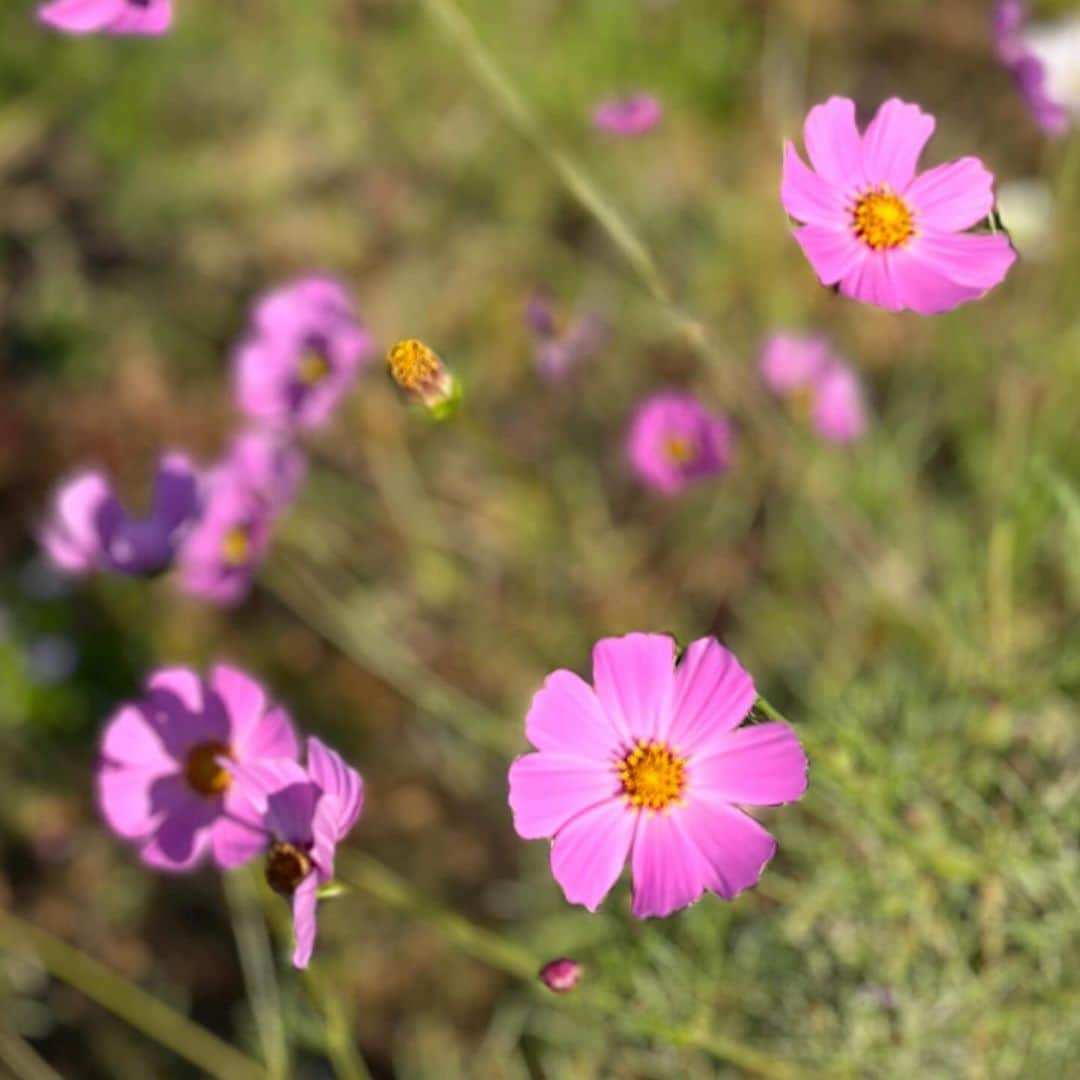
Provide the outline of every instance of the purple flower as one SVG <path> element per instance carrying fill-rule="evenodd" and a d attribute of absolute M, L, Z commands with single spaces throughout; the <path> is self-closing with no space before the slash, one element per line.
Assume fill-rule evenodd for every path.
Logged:
<path fill-rule="evenodd" d="M 233 437 L 225 457 L 225 466 L 244 478 L 249 487 L 273 509 L 279 512 L 293 501 L 306 472 L 306 457 L 296 445 L 276 432 L 253 427 Z"/>
<path fill-rule="evenodd" d="M 84 575 L 98 570 L 130 575 L 145 575 L 160 572 L 172 563 L 179 541 L 198 509 L 197 479 L 193 465 L 185 455 L 173 452 L 162 455 L 157 468 L 151 512 L 147 518 L 132 518 L 118 500 L 106 475 L 94 469 L 79 474 L 66 481 L 57 492 L 50 518 L 41 531 L 40 540 L 49 559 L 59 569 L 71 575 Z"/>
<path fill-rule="evenodd" d="M 1001 61 L 1011 73 L 1036 123 L 1045 133 L 1055 136 L 1064 135 L 1080 113 L 1080 16 L 1074 15 L 1051 25 L 1027 26 L 1027 6 L 1019 0 L 1001 0 L 994 9 L 993 29 L 996 52 Z"/>
<path fill-rule="evenodd" d="M 341 284 L 327 277 L 306 276 L 265 294 L 253 312 L 249 334 L 234 353 L 234 374 L 235 401 L 240 411 L 251 418 L 287 428 L 317 428 L 323 426 L 373 352 L 373 341 L 356 317 L 350 297 Z"/>
<path fill-rule="evenodd" d="M 112 831 L 137 847 L 141 860 L 157 869 L 176 872 L 192 870 L 209 856 L 221 868 L 237 867 L 255 856 L 265 846 L 266 834 L 254 828 L 236 812 L 248 806 L 226 765 L 243 766 L 269 759 L 296 759 L 299 747 L 287 711 L 269 701 L 263 688 L 245 673 L 227 665 L 217 665 L 206 680 L 187 668 L 165 668 L 149 676 L 143 698 L 121 706 L 109 721 L 102 738 L 97 775 L 97 793 L 102 814 Z"/>
<path fill-rule="evenodd" d="M 634 137 L 642 135 L 653 129 L 661 120 L 664 112 L 658 98 L 646 93 L 636 93 L 625 97 L 604 100 L 597 105 L 593 112 L 593 126 L 612 134 L 625 137 Z"/>
<path fill-rule="evenodd" d="M 307 742 L 307 769 L 291 761 L 238 762 L 231 769 L 245 800 L 239 816 L 253 829 L 262 831 L 270 841 L 266 870 L 267 880 L 274 889 L 290 899 L 295 933 L 294 966 L 306 968 L 315 946 L 318 889 L 333 879 L 336 846 L 354 826 L 363 808 L 364 790 L 361 775 L 318 739 L 311 736 Z"/>
<path fill-rule="evenodd" d="M 180 548 L 177 559 L 181 588 L 188 593 L 222 605 L 231 605 L 242 601 L 249 592 L 253 576 L 268 548 L 275 514 L 273 508 L 237 469 L 229 465 L 220 465 L 208 474 L 205 485 L 203 514 Z"/>
<path fill-rule="evenodd" d="M 639 406 L 632 420 L 627 443 L 627 451 L 632 467 L 641 481 L 658 492 L 670 496 L 679 494 L 694 483 L 725 471 L 729 467 L 733 435 L 730 423 L 724 416 L 710 412 L 692 394 L 668 391 L 654 394 Z"/>
<path fill-rule="evenodd" d="M 39 7 L 38 17 L 41 22 L 61 32 L 79 35 L 97 33 L 151 36 L 161 35 L 170 28 L 172 19 L 172 0 L 53 0 Z"/>
<path fill-rule="evenodd" d="M 540 375 L 548 382 L 561 381 L 582 360 L 595 353 L 601 346 L 606 335 L 606 327 L 602 318 L 594 312 L 586 312 L 574 318 L 560 331 L 553 306 L 546 294 L 537 292 L 530 298 L 525 311 L 525 323 L 535 339 L 536 363 Z"/>

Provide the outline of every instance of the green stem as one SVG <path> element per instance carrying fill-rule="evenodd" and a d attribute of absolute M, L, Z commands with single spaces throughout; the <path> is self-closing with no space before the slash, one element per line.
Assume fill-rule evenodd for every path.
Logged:
<path fill-rule="evenodd" d="M 21 1036 L 0 1019 L 0 1061 L 17 1080 L 62 1080 L 59 1073 L 52 1069 Z"/>
<path fill-rule="evenodd" d="M 66 942 L 6 911 L 0 910 L 0 945 L 10 951 L 29 952 L 53 975 L 209 1075 L 226 1080 L 263 1080 L 267 1074 L 258 1064 L 136 985 Z"/>

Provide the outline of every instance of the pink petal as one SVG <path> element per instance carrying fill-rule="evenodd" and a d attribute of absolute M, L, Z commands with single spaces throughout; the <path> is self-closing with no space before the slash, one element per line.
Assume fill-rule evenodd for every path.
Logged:
<path fill-rule="evenodd" d="M 153 830 L 158 820 L 158 813 L 152 803 L 150 794 L 151 786 L 162 774 L 142 769 L 117 768 L 105 765 L 98 772 L 96 780 L 98 802 L 101 813 L 109 828 L 118 835 L 127 839 L 135 839 L 148 836 Z"/>
<path fill-rule="evenodd" d="M 153 505 L 153 517 L 171 530 L 183 524 L 195 511 L 197 500 L 198 478 L 194 465 L 186 455 L 172 451 L 161 458 L 156 475 Z"/>
<path fill-rule="evenodd" d="M 669 635 L 634 633 L 623 637 L 601 639 L 593 648 L 593 676 L 597 696 L 605 713 L 626 741 L 655 738 L 666 727 L 670 715 L 675 659 L 675 642 Z"/>
<path fill-rule="evenodd" d="M 863 257 L 840 282 L 840 291 L 845 296 L 893 311 L 901 311 L 905 306 L 902 289 L 896 275 L 895 264 L 897 251 L 867 251 Z"/>
<path fill-rule="evenodd" d="M 955 232 L 969 228 L 986 218 L 994 207 L 993 176 L 976 157 L 967 157 L 933 168 L 918 176 L 904 194 L 904 198 L 915 211 L 920 225 L 945 232 Z"/>
<path fill-rule="evenodd" d="M 173 667 L 159 669 L 150 676 L 146 684 L 149 696 L 163 695 L 178 703 L 189 713 L 198 714 L 204 712 L 204 689 L 202 680 L 197 673 L 187 668 Z"/>
<path fill-rule="evenodd" d="M 705 866 L 704 884 L 707 888 L 728 900 L 757 883 L 765 866 L 775 854 L 776 842 L 763 827 L 743 812 L 725 803 L 695 797 L 680 813 L 682 826 L 703 858 Z"/>
<path fill-rule="evenodd" d="M 312 823 L 312 858 L 319 881 L 325 883 L 333 879 L 336 848 L 338 842 L 344 834 L 339 824 L 344 815 L 344 807 L 338 797 L 325 794 L 318 799 Z"/>
<path fill-rule="evenodd" d="M 542 688 L 535 694 L 525 721 L 526 738 L 537 749 L 602 761 L 608 761 L 619 748 L 619 732 L 602 708 L 592 688 L 577 675 L 567 670 L 557 670 L 548 676 Z"/>
<path fill-rule="evenodd" d="M 298 759 L 300 750 L 299 741 L 289 713 L 282 706 L 275 706 L 268 711 L 254 730 L 249 733 L 243 752 L 250 758 L 260 757 Z"/>
<path fill-rule="evenodd" d="M 848 275 L 869 252 L 865 245 L 861 244 L 849 229 L 827 228 L 816 225 L 807 225 L 793 231 L 793 235 L 802 248 L 819 279 L 824 285 L 832 286 Z"/>
<path fill-rule="evenodd" d="M 844 194 L 864 186 L 862 143 L 856 126 L 854 102 L 847 98 L 833 97 L 826 102 L 811 109 L 804 124 L 804 140 L 807 152 L 815 171 Z"/>
<path fill-rule="evenodd" d="M 589 911 L 595 911 L 620 875 L 630 849 L 638 816 L 621 800 L 608 800 L 593 807 L 574 818 L 559 831 L 552 845 L 551 864 L 553 875 L 562 888 L 568 902 L 584 905 Z"/>
<path fill-rule="evenodd" d="M 208 800 L 191 795 L 184 804 L 178 801 L 164 817 L 156 833 L 140 848 L 140 856 L 143 862 L 152 867 L 169 872 L 187 872 L 195 868 L 209 852 L 211 833 L 210 826 L 220 810 L 216 800 Z"/>
<path fill-rule="evenodd" d="M 617 797 L 620 785 L 612 763 L 599 762 L 547 752 L 526 754 L 514 761 L 509 772 L 509 803 L 512 810 L 515 830 L 521 838 L 532 839 L 554 836 L 566 823 L 583 811 Z"/>
<path fill-rule="evenodd" d="M 302 881 L 293 894 L 291 901 L 295 940 L 293 963 L 296 968 L 303 969 L 308 966 L 315 944 L 317 929 L 317 921 L 316 916 L 318 880 L 313 872 Z"/>
<path fill-rule="evenodd" d="M 697 900 L 701 895 L 709 878 L 709 866 L 684 829 L 681 812 L 677 809 L 671 812 L 643 813 L 634 840 L 632 856 L 633 895 L 632 912 L 635 917 L 665 917 Z"/>
<path fill-rule="evenodd" d="M 959 284 L 930 264 L 917 260 L 910 249 L 895 252 L 893 275 L 905 306 L 922 315 L 930 315 L 950 310 L 979 296 L 981 290 Z"/>
<path fill-rule="evenodd" d="M 347 765 L 340 756 L 315 737 L 309 737 L 307 760 L 309 773 L 324 794 L 337 800 L 338 814 L 335 830 L 335 840 L 339 840 L 351 830 L 362 810 L 364 795 L 363 781 L 359 773 Z"/>
<path fill-rule="evenodd" d="M 919 158 L 935 127 L 935 119 L 916 106 L 893 98 L 883 103 L 863 136 L 863 171 L 869 184 L 887 185 L 895 192 L 903 192 L 911 182 Z"/>
<path fill-rule="evenodd" d="M 840 189 L 828 183 L 806 166 L 790 142 L 785 142 L 781 198 L 785 211 L 798 222 L 833 227 L 846 222 L 843 194 Z"/>
<path fill-rule="evenodd" d="M 219 697 L 224 705 L 228 719 L 232 744 L 235 750 L 245 749 L 251 733 L 259 726 L 267 705 L 267 696 L 262 686 L 245 672 L 226 664 L 217 664 L 211 671 L 208 681 L 211 688 Z"/>
<path fill-rule="evenodd" d="M 103 758 L 113 765 L 125 765 L 152 772 L 158 773 L 177 769 L 176 760 L 167 753 L 157 729 L 149 723 L 143 710 L 135 705 L 124 705 L 109 719 L 102 736 L 100 751 Z"/>
<path fill-rule="evenodd" d="M 44 23 L 56 29 L 72 33 L 87 33 L 105 29 L 116 16 L 118 9 L 118 0 L 57 0 L 39 9 L 38 18 Z"/>
<path fill-rule="evenodd" d="M 311 843 L 313 839 L 312 825 L 319 796 L 318 790 L 305 776 L 304 780 L 290 783 L 270 793 L 266 800 L 266 823 L 275 835 L 291 843 L 302 846 Z"/>
<path fill-rule="evenodd" d="M 713 638 L 703 638 L 695 641 L 687 648 L 676 671 L 671 724 L 665 738 L 684 755 L 692 755 L 716 736 L 736 728 L 747 716 L 757 696 L 753 680 L 732 654 Z"/>
<path fill-rule="evenodd" d="M 711 740 L 694 758 L 690 766 L 689 787 L 694 796 L 706 789 L 720 801 L 754 805 L 774 805 L 799 799 L 806 791 L 808 762 L 796 733 L 784 722 L 773 722 L 739 728 Z"/>
<path fill-rule="evenodd" d="M 1007 237 L 1000 235 L 948 233 L 925 229 L 910 245 L 911 258 L 924 266 L 929 266 L 961 285 L 979 290 L 981 295 L 1000 283 L 1015 260 L 1016 255 Z"/>
<path fill-rule="evenodd" d="M 211 833 L 211 847 L 214 860 L 220 869 L 232 869 L 248 863 L 265 849 L 269 841 L 269 835 L 267 831 L 231 817 L 223 817 L 212 826 Z M 231 792 L 226 794 L 226 812 L 228 813 Z"/>

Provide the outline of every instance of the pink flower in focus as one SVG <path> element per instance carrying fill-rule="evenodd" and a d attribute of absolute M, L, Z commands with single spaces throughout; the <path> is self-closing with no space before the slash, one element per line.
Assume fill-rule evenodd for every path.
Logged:
<path fill-rule="evenodd" d="M 146 518 L 132 518 L 119 501 L 107 476 L 97 470 L 84 471 L 65 482 L 56 495 L 51 515 L 39 534 L 41 543 L 51 562 L 60 570 L 71 575 L 85 575 L 99 570 L 128 575 L 149 575 L 159 573 L 172 563 L 178 543 L 198 510 L 197 478 L 193 465 L 184 454 L 173 452 L 163 455 L 158 462 L 151 512 Z"/>
<path fill-rule="evenodd" d="M 176 872 L 192 870 L 209 856 L 221 868 L 237 867 L 255 856 L 265 845 L 265 835 L 244 822 L 237 813 L 246 806 L 226 764 L 241 765 L 269 759 L 296 759 L 298 744 L 287 711 L 269 702 L 265 690 L 245 673 L 225 665 L 217 665 L 206 680 L 186 668 L 161 669 L 149 677 L 143 698 L 121 706 L 109 721 L 102 738 L 97 775 L 98 802 L 109 828 L 136 847 L 143 862 L 157 869 Z"/>
<path fill-rule="evenodd" d="M 732 435 L 731 425 L 725 417 L 709 412 L 692 394 L 669 391 L 654 394 L 639 406 L 632 419 L 627 442 L 627 452 L 634 471 L 643 483 L 664 495 L 675 496 L 694 483 L 726 470 L 730 462 Z"/>
<path fill-rule="evenodd" d="M 293 501 L 306 474 L 306 460 L 303 451 L 279 433 L 259 428 L 253 428 L 241 432 L 232 439 L 225 457 L 225 467 L 233 471 L 245 480 L 247 485 L 274 510 L 281 511 Z"/>
<path fill-rule="evenodd" d="M 968 157 L 915 174 L 917 162 L 936 122 L 916 106 L 893 98 L 883 104 L 862 136 L 856 127 L 854 102 L 835 96 L 809 112 L 804 127 L 804 139 L 813 170 L 807 168 L 789 141 L 785 146 L 781 199 L 786 212 L 800 224 L 793 233 L 823 284 L 837 287 L 844 295 L 895 311 L 910 309 L 921 314 L 939 313 L 981 296 L 1002 281 L 1016 257 L 1006 236 L 964 232 L 987 217 L 994 205 L 993 177 L 976 157 Z"/>
<path fill-rule="evenodd" d="M 606 100 L 597 105 L 593 113 L 593 122 L 594 126 L 611 134 L 624 137 L 637 137 L 649 132 L 661 121 L 663 114 L 662 106 L 657 98 L 645 93 L 637 93 L 626 97 Z"/>
<path fill-rule="evenodd" d="M 307 770 L 292 761 L 266 761 L 238 763 L 231 770 L 247 804 L 238 813 L 252 829 L 260 830 L 269 838 L 266 873 L 270 886 L 290 899 L 295 935 L 294 966 L 305 969 L 315 947 L 318 889 L 333 879 L 336 846 L 354 826 L 363 808 L 364 792 L 362 776 L 319 740 L 311 736 L 307 744 Z"/>
<path fill-rule="evenodd" d="M 158 36 L 170 29 L 172 18 L 172 0 L 54 0 L 39 7 L 38 17 L 41 22 L 61 32 L 79 35 L 97 33 L 121 35 Z"/>
<path fill-rule="evenodd" d="M 742 726 L 756 698 L 753 682 L 731 653 L 710 637 L 693 642 L 676 665 L 675 642 L 666 635 L 638 633 L 599 641 L 593 651 L 594 688 L 568 670 L 554 671 L 534 698 L 526 720 L 526 736 L 537 751 L 516 759 L 509 772 L 509 801 L 518 835 L 526 839 L 552 838 L 551 868 L 568 901 L 595 911 L 630 859 L 635 917 L 665 916 L 697 900 L 706 889 L 728 899 L 755 884 L 777 848 L 771 835 L 737 806 L 773 805 L 801 798 L 807 783 L 807 759 L 792 728 L 779 722 Z"/>
<path fill-rule="evenodd" d="M 867 420 L 861 385 L 856 375 L 841 357 L 835 354 L 827 340 L 821 336 L 777 333 L 768 338 L 762 350 L 760 369 L 766 385 L 777 395 L 807 407 L 817 431 L 825 439 L 835 442 L 852 441 L 866 432 Z"/>
<path fill-rule="evenodd" d="M 318 428 L 325 424 L 363 366 L 373 356 L 374 341 L 358 321 L 348 291 L 334 279 L 308 275 L 268 293 L 255 307 L 249 334 L 235 352 L 233 372 L 236 403 L 241 412 L 254 419 L 289 428 Z"/>

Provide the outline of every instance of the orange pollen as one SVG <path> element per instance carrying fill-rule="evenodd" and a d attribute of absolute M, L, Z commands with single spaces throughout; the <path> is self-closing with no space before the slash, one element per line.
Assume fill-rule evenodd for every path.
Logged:
<path fill-rule="evenodd" d="M 280 841 L 272 844 L 267 853 L 266 874 L 267 881 L 274 890 L 285 895 L 291 895 L 312 870 L 311 859 L 305 851 L 294 845 Z"/>
<path fill-rule="evenodd" d="M 670 462 L 676 465 L 687 465 L 693 460 L 695 448 L 693 442 L 685 437 L 674 436 L 667 439 L 664 444 L 664 452 Z"/>
<path fill-rule="evenodd" d="M 436 381 L 442 372 L 442 364 L 438 356 L 425 344 L 415 339 L 407 339 L 398 342 L 388 351 L 387 362 L 393 380 L 405 390 L 415 393 L 422 391 Z"/>
<path fill-rule="evenodd" d="M 297 370 L 299 380 L 302 385 L 308 387 L 314 387 L 323 381 L 329 373 L 330 367 L 326 358 L 315 350 L 309 350 L 300 359 Z"/>
<path fill-rule="evenodd" d="M 251 543 L 247 530 L 241 526 L 234 526 L 227 531 L 222 539 L 221 550 L 221 556 L 224 563 L 231 568 L 241 568 L 248 562 L 251 552 Z"/>
<path fill-rule="evenodd" d="M 656 811 L 668 809 L 672 804 L 681 803 L 686 784 L 686 759 L 678 756 L 675 750 L 662 743 L 655 741 L 638 740 L 634 747 L 618 764 L 618 774 L 624 794 L 632 806 Z"/>
<path fill-rule="evenodd" d="M 199 794 L 207 796 L 215 796 L 221 794 L 230 786 L 232 779 L 228 771 L 220 765 L 218 759 L 222 757 L 232 758 L 229 746 L 219 742 L 207 742 L 196 745 L 188 754 L 184 774 L 188 785 Z"/>
<path fill-rule="evenodd" d="M 915 233 L 912 211 L 902 199 L 883 185 L 868 190 L 857 199 L 852 210 L 852 222 L 856 236 L 874 250 L 893 249 L 904 245 Z"/>

